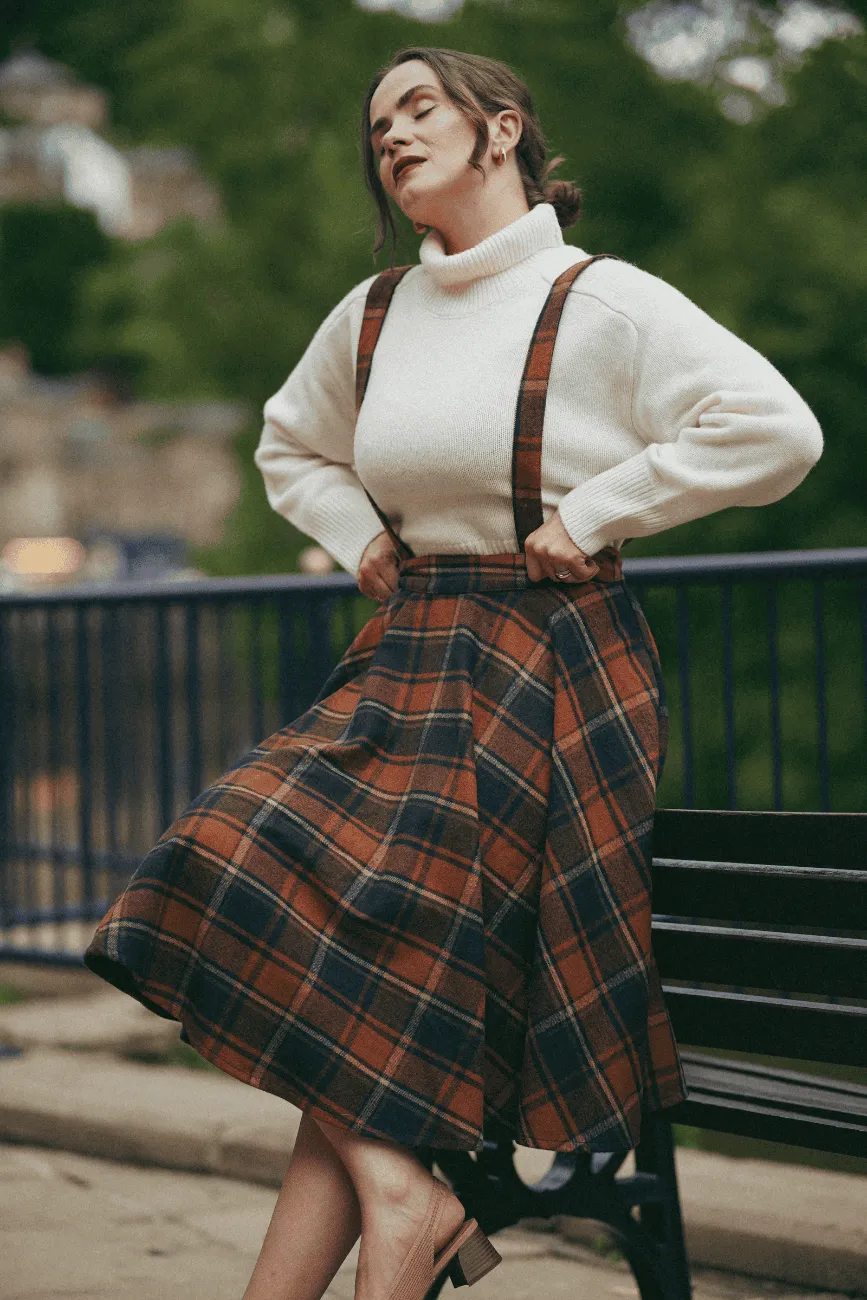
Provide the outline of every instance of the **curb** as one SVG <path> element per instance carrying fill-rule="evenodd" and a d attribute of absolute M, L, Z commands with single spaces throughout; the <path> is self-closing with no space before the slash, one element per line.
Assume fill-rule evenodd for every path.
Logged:
<path fill-rule="evenodd" d="M 0 1061 L 0 1140 L 45 1146 L 122 1162 L 219 1175 L 279 1187 L 289 1162 L 301 1113 L 279 1098 L 224 1076 L 178 1068 L 136 1064 L 119 1060 L 108 1053 L 39 1049 Z"/>
<path fill-rule="evenodd" d="M 39 1048 L 0 1060 L 0 1141 L 38 1145 L 130 1163 L 218 1175 L 278 1188 L 287 1169 L 301 1113 L 288 1102 L 219 1073 L 131 1063 L 106 1053 Z M 867 1294 L 867 1177 L 676 1148 L 676 1155 L 688 1253 L 692 1264 L 829 1291 Z M 597 1242 L 604 1229 L 592 1221 L 561 1217 L 555 1224 L 566 1240 L 588 1244 Z M 540 1176 L 548 1162 L 547 1153 L 518 1150 L 521 1176 L 531 1179 Z"/>

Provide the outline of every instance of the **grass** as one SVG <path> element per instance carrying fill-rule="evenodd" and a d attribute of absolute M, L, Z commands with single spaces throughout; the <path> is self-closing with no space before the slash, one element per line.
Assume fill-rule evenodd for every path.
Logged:
<path fill-rule="evenodd" d="M 598 1255 L 610 1262 L 621 1262 L 625 1258 L 619 1250 L 613 1245 L 613 1239 L 604 1233 L 598 1233 L 589 1243 L 590 1248 Z"/>
<path fill-rule="evenodd" d="M 188 1044 L 178 1041 L 162 1052 L 132 1051 L 125 1053 L 125 1058 L 142 1064 L 168 1066 L 196 1070 L 215 1071 L 222 1074 L 219 1068 L 201 1056 Z"/>
<path fill-rule="evenodd" d="M 26 995 L 20 990 L 11 985 L 0 983 L 0 1006 L 4 1006 L 13 1005 L 24 1000 Z"/>

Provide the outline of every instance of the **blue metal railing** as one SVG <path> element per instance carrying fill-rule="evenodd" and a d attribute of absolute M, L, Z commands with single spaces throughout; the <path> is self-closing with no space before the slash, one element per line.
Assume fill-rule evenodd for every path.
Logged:
<path fill-rule="evenodd" d="M 77 961 L 88 933 L 159 834 L 196 795 L 254 743 L 299 716 L 374 608 L 347 573 L 319 577 L 294 575 L 61 589 L 38 594 L 0 593 L 0 955 Z M 643 605 L 661 652 L 672 732 L 658 802 L 671 806 L 865 809 L 867 802 L 863 749 L 867 709 L 867 548 L 846 550 L 624 560 L 625 576 Z"/>

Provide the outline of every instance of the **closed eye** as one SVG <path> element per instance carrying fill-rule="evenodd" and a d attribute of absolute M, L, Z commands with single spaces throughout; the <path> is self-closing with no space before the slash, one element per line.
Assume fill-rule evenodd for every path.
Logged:
<path fill-rule="evenodd" d="M 424 117 L 432 111 L 434 106 L 431 106 L 428 110 L 423 110 L 420 114 L 415 115 L 414 120 L 418 120 Z M 379 150 L 379 156 L 382 157 L 385 151 L 382 145 Z"/>

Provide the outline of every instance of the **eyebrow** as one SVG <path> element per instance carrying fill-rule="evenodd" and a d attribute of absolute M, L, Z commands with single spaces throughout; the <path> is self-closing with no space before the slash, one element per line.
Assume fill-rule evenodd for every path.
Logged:
<path fill-rule="evenodd" d="M 422 83 L 411 87 L 400 95 L 397 101 L 396 108 L 402 108 L 412 99 L 415 94 L 421 90 L 427 90 L 437 93 L 437 88 L 428 83 Z M 373 124 L 370 130 L 370 136 L 371 142 L 378 131 L 387 125 L 388 121 L 387 117 L 379 117 Z"/>

